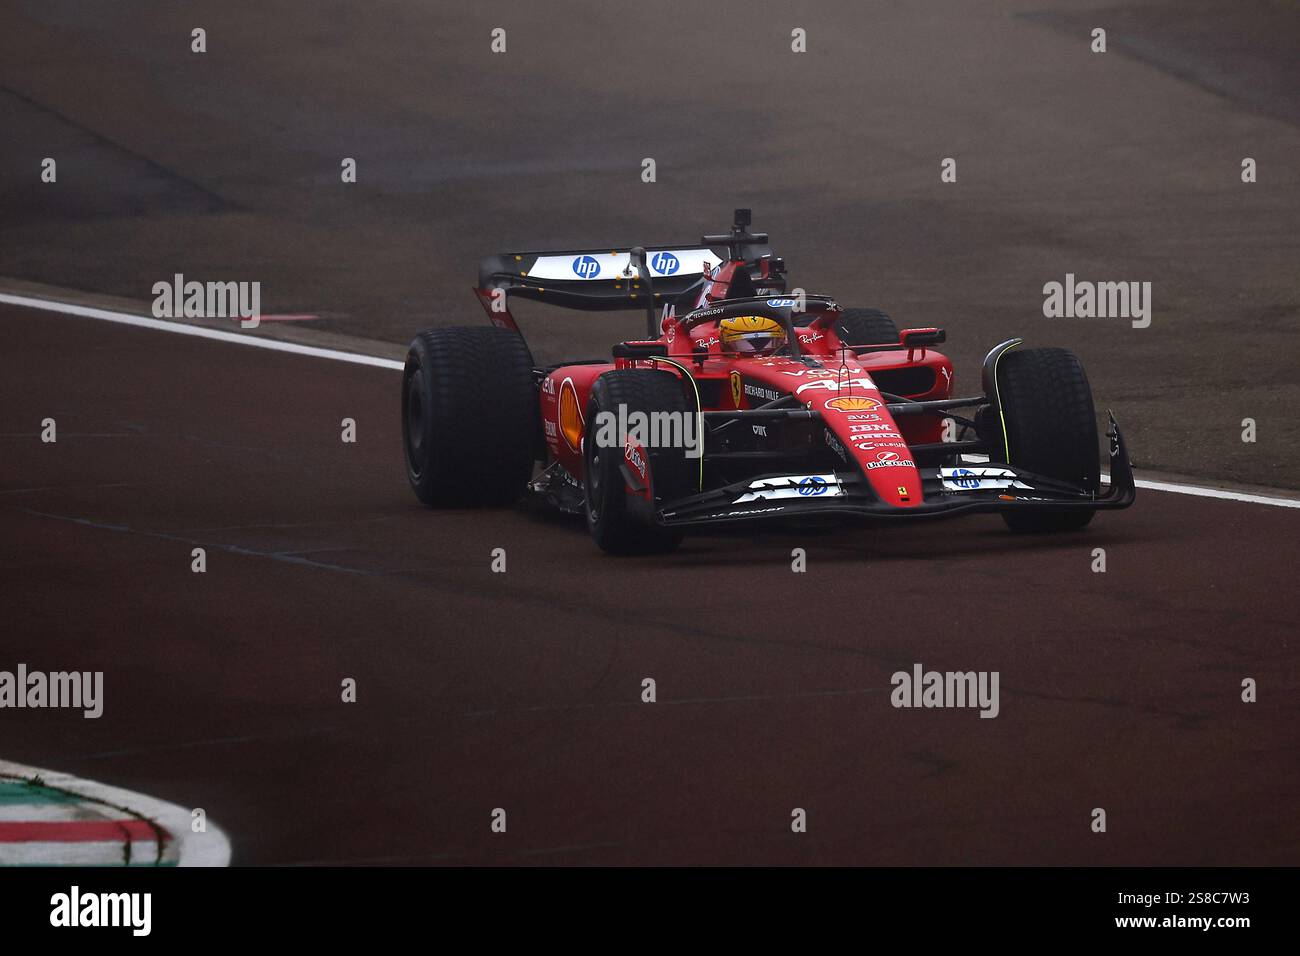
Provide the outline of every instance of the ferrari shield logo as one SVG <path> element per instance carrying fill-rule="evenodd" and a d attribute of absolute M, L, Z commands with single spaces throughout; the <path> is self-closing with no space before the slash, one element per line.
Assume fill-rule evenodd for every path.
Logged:
<path fill-rule="evenodd" d="M 742 377 L 738 371 L 733 370 L 730 374 L 730 379 L 731 395 L 733 400 L 733 404 L 736 408 L 740 408 L 743 392 Z"/>

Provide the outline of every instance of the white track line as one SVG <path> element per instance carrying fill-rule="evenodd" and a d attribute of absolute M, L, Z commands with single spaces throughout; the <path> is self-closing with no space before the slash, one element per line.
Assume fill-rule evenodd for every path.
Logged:
<path fill-rule="evenodd" d="M 1295 509 L 1300 508 L 1300 500 L 1273 497 L 1215 488 L 1140 479 L 1135 479 L 1136 486 L 1143 489 L 1183 494 L 1202 497 L 1221 499 Z"/>
<path fill-rule="evenodd" d="M 1300 499 L 1291 499 L 1267 496 L 1224 489 L 1134 478 L 1136 487 L 1144 489 L 1250 503 L 1289 508 L 1300 508 Z M 962 457 L 974 463 L 984 463 L 989 461 L 988 455 L 970 454 Z M 1107 482 L 1111 479 L 1109 474 L 1103 471 L 1100 476 Z"/>
<path fill-rule="evenodd" d="M 225 331 L 109 310 L 62 303 L 54 300 L 0 293 L 0 303 L 106 321 L 133 326 L 326 359 L 397 370 L 404 369 L 404 363 L 379 357 L 286 342 L 268 338 Z M 1203 486 L 1138 479 L 1135 483 L 1141 489 L 1295 509 L 1300 508 L 1300 499 L 1289 499 Z"/>
<path fill-rule="evenodd" d="M 162 331 L 320 358 L 398 370 L 405 368 L 402 362 L 378 357 L 281 341 L 262 337 L 231 332 L 102 309 L 66 304 L 51 300 L 0 293 L 0 303 L 60 313 Z"/>
<path fill-rule="evenodd" d="M 191 831 L 192 811 L 146 795 L 78 778 L 68 774 L 45 770 L 0 760 L 0 775 L 29 780 L 37 776 L 45 786 L 118 808 L 124 808 L 157 822 L 175 838 L 178 856 L 178 867 L 222 867 L 230 865 L 231 848 L 225 833 L 209 819 L 203 834 Z"/>

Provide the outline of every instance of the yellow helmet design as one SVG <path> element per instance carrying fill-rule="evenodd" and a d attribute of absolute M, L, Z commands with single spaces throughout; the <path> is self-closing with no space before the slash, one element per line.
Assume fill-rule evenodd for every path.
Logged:
<path fill-rule="evenodd" d="M 773 354 L 786 344 L 786 334 L 781 324 L 771 318 L 762 316 L 740 316 L 725 318 L 719 322 L 720 344 L 722 351 L 743 356 L 757 356 Z"/>

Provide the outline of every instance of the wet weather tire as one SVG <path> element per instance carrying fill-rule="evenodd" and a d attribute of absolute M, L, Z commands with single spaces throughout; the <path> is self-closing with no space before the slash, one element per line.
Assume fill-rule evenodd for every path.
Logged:
<path fill-rule="evenodd" d="M 844 309 L 841 318 L 837 324 L 836 331 L 843 343 L 850 345 L 869 345 L 890 344 L 898 342 L 900 332 L 892 318 L 883 311 L 867 308 Z"/>
<path fill-rule="evenodd" d="M 645 369 L 608 371 L 595 381 L 587 407 L 584 443 L 586 514 L 588 529 L 599 547 L 612 555 L 670 553 L 681 542 L 682 533 L 660 526 L 653 518 L 661 504 L 697 490 L 691 479 L 699 461 L 685 457 L 686 448 L 657 446 L 646 448 L 653 503 L 628 493 L 623 471 L 626 466 L 622 441 L 615 447 L 605 447 L 597 440 L 599 415 L 605 411 L 617 417 L 620 404 L 631 422 L 633 413 L 671 412 L 680 422 L 697 411 L 693 400 L 688 400 L 680 379 L 672 373 Z"/>
<path fill-rule="evenodd" d="M 1054 478 L 1096 493 L 1100 485 L 1099 445 L 1094 405 L 1088 379 L 1078 358 L 1069 350 L 1054 348 L 1011 349 L 998 362 L 997 379 L 1006 439 L 1003 443 L 1001 426 L 994 437 L 994 458 L 1047 477 Z M 1084 508 L 1042 509 L 1001 512 L 1008 527 L 1017 532 L 1056 532 L 1078 530 L 1091 522 L 1095 510 Z"/>
<path fill-rule="evenodd" d="M 419 501 L 433 507 L 509 505 L 523 493 L 532 473 L 540 431 L 538 403 L 531 355 L 522 338 L 513 331 L 492 326 L 435 328 L 420 332 L 410 345 L 402 380 L 402 425 L 407 477 Z"/>

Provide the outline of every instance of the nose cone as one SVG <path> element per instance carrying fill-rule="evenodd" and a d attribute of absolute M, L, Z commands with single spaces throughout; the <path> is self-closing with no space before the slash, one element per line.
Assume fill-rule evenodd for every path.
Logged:
<path fill-rule="evenodd" d="M 846 464 L 855 463 L 866 476 L 874 492 L 881 501 L 899 508 L 915 507 L 922 503 L 921 478 L 906 443 L 879 392 L 866 376 L 854 381 L 851 394 L 846 388 L 823 398 L 816 398 L 810 404 L 822 413 L 827 443 Z"/>

